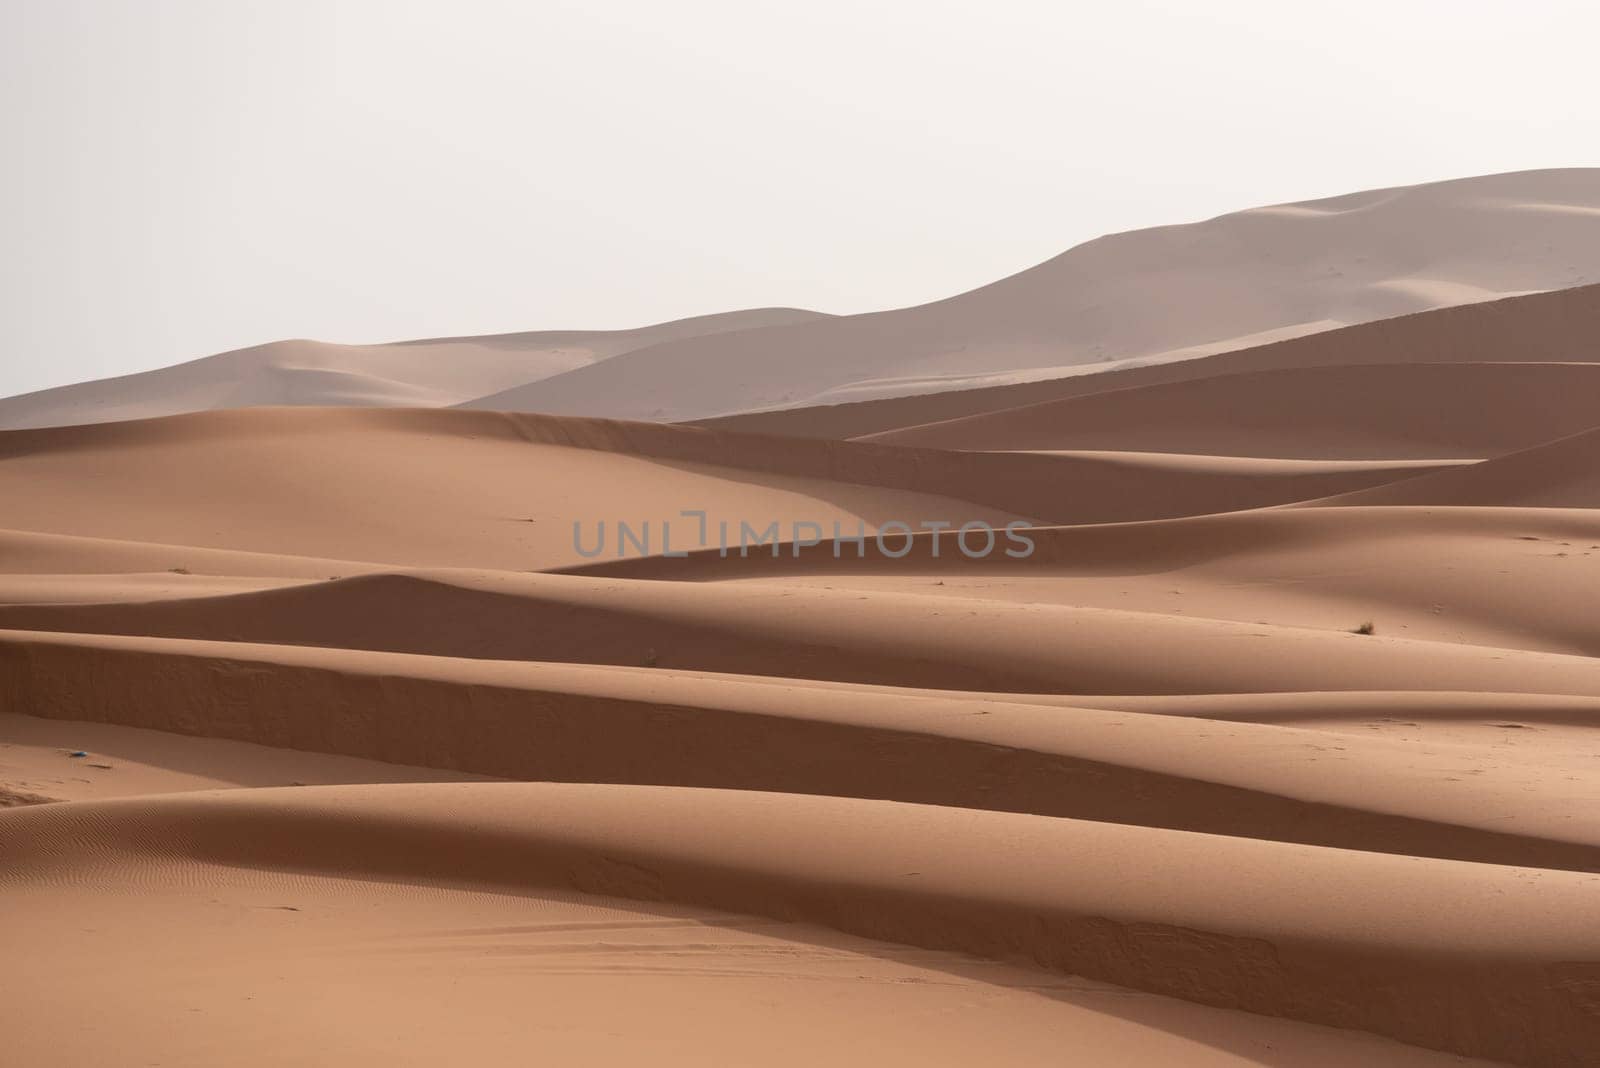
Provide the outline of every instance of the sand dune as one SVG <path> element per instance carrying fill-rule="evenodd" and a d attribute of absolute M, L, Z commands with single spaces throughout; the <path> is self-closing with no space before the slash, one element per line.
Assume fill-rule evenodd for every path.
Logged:
<path fill-rule="evenodd" d="M 829 546 L 735 560 L 702 553 L 679 559 L 634 560 L 584 565 L 577 574 L 639 579 L 763 581 L 869 594 L 886 591 L 948 598 L 1077 606 L 1346 632 L 1368 621 L 1384 636 L 1593 656 L 1600 652 L 1600 628 L 1586 600 L 1572 594 L 1587 585 L 1600 561 L 1600 519 L 1590 510 L 1372 507 L 1349 504 L 1342 508 L 1267 510 L 1177 521 L 1029 530 L 1035 553 L 1023 562 L 997 556 L 971 561 L 949 544 L 934 558 L 931 536 L 924 536 L 902 557 L 886 558 L 870 540 L 865 559 L 845 545 L 837 559 Z"/>
<path fill-rule="evenodd" d="M 7 696 L 38 715 L 124 724 L 346 755 L 378 755 L 391 764 L 438 767 L 520 779 L 769 789 L 1034 813 L 1365 850 L 1586 871 L 1600 870 L 1600 824 L 1573 816 L 1584 795 L 1567 781 L 1568 763 L 1545 751 L 1523 753 L 1465 784 L 1454 772 L 1483 746 L 1462 742 L 1415 744 L 1273 725 L 1085 708 L 1029 696 L 985 700 L 983 716 L 972 715 L 970 696 L 864 685 L 783 687 L 749 676 L 595 668 L 149 638 L 69 637 L 3 632 L 6 660 L 23 668 L 25 682 Z M 1496 713 L 1537 701 L 1528 695 L 1507 695 Z M 1600 702 L 1568 703 L 1594 717 Z"/>
<path fill-rule="evenodd" d="M 1351 493 L 1325 503 L 1351 504 L 1452 505 L 1500 505 L 1545 508 L 1600 508 L 1600 429 L 1594 429 L 1458 470 L 1427 473 L 1392 489 Z"/>
<path fill-rule="evenodd" d="M 1109 235 L 1070 249 L 1052 260 L 973 291 L 917 307 L 844 317 L 777 307 L 733 312 L 620 331 L 550 331 L 365 345 L 336 345 L 306 340 L 273 342 L 153 371 L 53 389 L 0 401 L 0 429 L 76 424 L 256 405 L 450 406 L 676 422 L 753 411 L 980 389 L 1195 359 L 1406 314 L 1600 282 L 1600 169 L 1566 169 L 1492 175 L 1242 211 L 1202 222 Z"/>
<path fill-rule="evenodd" d="M 0 971 L 0 1061 L 31 1065 L 618 1064 L 1145 1064 L 1161 1066 L 1589 1065 L 1600 1042 L 1600 949 L 1589 921 L 1600 886 L 1600 626 L 1590 596 L 1600 564 L 1600 416 L 1594 409 L 1600 285 L 1492 299 L 1589 277 L 1600 171 L 1508 175 L 1268 209 L 1094 242 L 1022 275 L 937 305 L 868 317 L 758 311 L 615 334 L 524 335 L 357 348 L 294 343 L 0 404 L 0 422 L 81 423 L 0 431 L 0 942 L 21 964 Z M 666 418 L 838 397 L 921 393 L 676 425 L 559 413 L 596 411 Z M 538 404 L 556 415 L 449 407 L 512 386 L 492 404 Z"/>
<path fill-rule="evenodd" d="M 222 638 L 246 642 L 293 643 L 495 659 L 626 665 L 1004 693 L 1237 693 L 1298 690 L 1465 689 L 1512 693 L 1597 694 L 1600 676 L 1589 657 L 1316 628 L 1144 611 L 890 589 L 775 584 L 689 583 L 506 574 L 440 573 L 433 576 L 371 576 L 265 592 L 123 605 L 0 608 L 6 626 L 28 629 Z M 426 629 L 410 625 L 417 612 L 430 621 Z"/>
<path fill-rule="evenodd" d="M 230 787 L 286 786 L 419 781 L 479 781 L 485 776 L 436 768 L 410 767 L 356 757 L 264 746 L 213 737 L 191 737 L 112 724 L 49 720 L 35 715 L 0 714 L 0 803 L 32 804 L 157 794 Z M 67 756 L 79 750 L 88 754 L 80 759 Z"/>
<path fill-rule="evenodd" d="M 574 519 L 586 521 L 585 543 L 603 520 L 614 535 L 617 522 L 653 526 L 654 551 L 661 551 L 661 524 L 688 509 L 704 510 L 712 539 L 720 521 L 804 521 L 851 530 L 904 515 L 1008 522 L 1017 514 L 938 492 L 964 488 L 959 481 L 918 480 L 914 464 L 864 482 L 829 478 L 827 458 L 750 478 L 743 468 L 719 464 L 718 440 L 690 441 L 690 461 L 625 448 L 629 428 L 450 411 L 301 409 L 206 413 L 153 421 L 14 432 L 0 438 L 0 491 L 8 500 L 4 521 L 15 530 L 338 560 L 490 566 L 521 570 L 582 561 L 574 545 Z M 673 529 L 681 549 L 700 546 L 698 522 L 682 521 Z M 193 571 L 199 564 L 175 549 L 162 558 Z M 661 428 L 669 437 L 700 438 L 697 432 Z M 300 471 L 318 470 L 316 484 L 305 487 Z M 781 442 L 766 442 L 768 454 L 782 453 Z M 349 572 L 340 566 L 321 577 Z"/>
<path fill-rule="evenodd" d="M 1464 363 L 1593 363 L 1600 337 L 1600 286 L 1592 285 L 1420 312 L 1236 350 L 1195 360 L 1104 371 L 1023 384 L 753 413 L 698 421 L 697 425 L 718 429 L 802 437 L 856 438 L 1118 390 L 1173 384 L 1225 375 L 1351 364 Z"/>
<path fill-rule="evenodd" d="M 691 905 L 829 926 L 854 934 L 931 948 L 1013 959 L 1209 1004 L 1386 1032 L 1426 1044 L 1448 1041 L 1477 1053 L 1576 1065 L 1597 1024 L 1571 989 L 1591 981 L 1600 951 L 1566 923 L 1594 891 L 1595 876 L 1397 857 L 1024 815 L 748 792 L 510 784 L 316 788 L 37 807 L 8 814 L 7 882 L 114 880 L 117 872 L 143 869 L 158 880 L 214 881 L 221 867 L 512 890 L 578 892 Z M 1402 904 L 1420 898 L 1435 906 L 1419 912 Z"/>
<path fill-rule="evenodd" d="M 816 405 L 1048 379 L 1090 370 L 1182 360 L 1432 308 L 1600 281 L 1600 213 L 1552 211 L 1550 207 L 1600 208 L 1600 170 L 1528 171 L 1357 194 L 1316 202 L 1255 209 L 1189 225 L 1161 227 L 1099 238 L 1021 273 L 971 292 L 919 307 L 666 343 L 472 401 L 473 407 L 637 419 L 689 420 L 761 409 Z"/>
<path fill-rule="evenodd" d="M 956 453 L 841 442 L 804 441 L 655 425 L 476 412 L 297 408 L 206 413 L 155 420 L 12 432 L 0 438 L 0 491 L 8 500 L 2 521 L 15 532 L 170 545 L 141 554 L 163 570 L 220 567 L 249 574 L 283 573 L 209 555 L 217 550 L 303 557 L 290 573 L 333 577 L 361 569 L 329 560 L 532 569 L 580 563 L 600 543 L 606 555 L 679 552 L 722 543 L 722 522 L 737 546 L 742 522 L 789 538 L 796 523 L 814 524 L 819 536 L 876 530 L 885 522 L 1111 522 L 1203 514 L 1328 497 L 1419 474 L 1410 464 L 1306 465 L 1162 462 L 1152 457 Z M 316 484 L 302 487 L 296 472 L 315 467 Z M 90 548 L 75 544 L 57 557 L 71 557 Z M 624 543 L 619 523 L 638 536 Z"/>
<path fill-rule="evenodd" d="M 686 319 L 632 330 L 543 332 L 431 339 L 372 345 L 340 345 L 308 340 L 281 341 L 234 351 L 158 370 L 51 389 L 0 400 L 0 430 L 155 417 L 185 412 L 256 405 L 448 406 L 488 393 L 569 371 L 641 347 L 698 335 L 795 323 L 826 316 L 793 309 L 758 309 Z"/>
<path fill-rule="evenodd" d="M 1057 1064 L 1064 1046 L 1093 1059 L 1239 1068 L 1249 1065 L 1335 1067 L 1354 1062 L 1422 1068 L 1467 1062 L 1364 1034 L 1211 1007 L 949 951 L 888 945 L 812 925 L 674 904 L 596 896 L 535 884 L 552 871 L 525 867 L 514 882 L 485 891 L 458 876 L 410 884 L 366 874 L 394 839 L 361 838 L 337 872 L 278 871 L 270 855 L 222 865 L 201 854 L 217 825 L 201 813 L 177 847 L 140 853 L 138 830 L 176 813 L 155 801 L 102 808 L 98 834 L 78 834 L 41 808 L 8 841 L 20 849 L 73 840 L 65 865 L 10 867 L 4 889 L 10 909 L 0 916 L 8 945 L 29 955 L 31 979 L 0 1002 L 13 1053 L 31 1063 L 102 1065 L 106 1028 L 116 1026 L 119 1050 L 156 1050 L 172 1065 L 326 1063 L 369 1065 L 470 1060 L 489 1065 L 525 1065 L 530 1049 L 575 1065 L 604 1065 L 641 1057 L 665 1064 L 743 1063 L 810 1066 L 848 1048 L 892 1065 L 963 1064 L 992 1055 L 995 1034 L 1005 1035 L 1009 1064 Z M 98 1005 L 92 1027 L 51 995 L 67 985 Z M 283 812 L 289 822 L 318 801 L 302 789 Z M 331 822 L 313 835 L 321 846 L 336 844 L 341 831 Z M 498 852 L 482 826 L 462 841 Z M 218 969 L 219 960 L 250 960 L 259 970 Z M 101 920 L 91 932 L 81 929 L 86 910 Z M 448 814 L 434 828 L 455 839 Z M 150 938 L 160 937 L 162 953 L 148 953 Z"/>
<path fill-rule="evenodd" d="M 1250 372 L 1094 394 L 868 436 L 865 441 L 950 449 L 1114 449 L 1322 459 L 1434 459 L 1496 456 L 1600 425 L 1592 398 L 1600 393 L 1600 364 L 1445 363 L 1349 365 Z"/>

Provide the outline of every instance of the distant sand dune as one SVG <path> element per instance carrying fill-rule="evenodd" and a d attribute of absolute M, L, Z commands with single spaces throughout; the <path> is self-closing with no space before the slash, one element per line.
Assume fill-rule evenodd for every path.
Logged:
<path fill-rule="evenodd" d="M 964 294 L 922 306 L 662 344 L 475 400 L 469 406 L 636 419 L 692 420 L 763 409 L 821 405 L 1060 377 L 1104 365 L 1159 363 L 1450 305 L 1600 282 L 1600 198 L 1600 170 L 1558 170 L 1499 175 L 1359 194 L 1284 208 L 1245 211 L 1190 225 L 1159 227 L 1095 239 L 1021 273 Z"/>
<path fill-rule="evenodd" d="M 1028 406 L 866 437 L 862 440 L 926 447 L 964 449 L 1117 449 L 1325 459 L 1433 459 L 1496 456 L 1600 425 L 1593 398 L 1600 395 L 1600 364 L 1464 363 L 1329 366 L 1250 372 L 1120 390 Z"/>
<path fill-rule="evenodd" d="M 683 421 L 759 411 L 992 388 L 1190 360 L 1426 310 L 1600 283 L 1600 169 L 1563 169 L 1492 175 L 1243 211 L 1198 222 L 1099 237 L 1027 270 L 966 293 L 911 308 L 839 317 L 781 307 L 747 310 L 619 331 L 553 331 L 365 345 L 337 345 L 305 340 L 274 342 L 148 372 L 54 389 L 0 401 L 0 429 L 139 418 L 250 405 L 452 406 L 641 420 Z"/>
<path fill-rule="evenodd" d="M 734 431 L 837 438 L 863 437 L 1118 390 L 1159 386 L 1239 373 L 1356 364 L 1459 363 L 1594 363 L 1600 355 L 1600 284 L 1426 311 L 1173 363 L 1130 367 L 1014 385 L 756 413 L 699 421 L 698 425 Z"/>
<path fill-rule="evenodd" d="M 279 341 L 230 352 L 158 370 L 45 390 L 0 401 L 0 428 L 9 429 L 155 417 L 192 411 L 262 405 L 446 407 L 489 392 L 571 370 L 640 347 L 702 333 L 748 329 L 821 318 L 821 314 L 790 309 L 758 309 L 682 320 L 633 330 L 542 332 L 419 340 L 373 345 L 340 345 L 308 340 Z"/>

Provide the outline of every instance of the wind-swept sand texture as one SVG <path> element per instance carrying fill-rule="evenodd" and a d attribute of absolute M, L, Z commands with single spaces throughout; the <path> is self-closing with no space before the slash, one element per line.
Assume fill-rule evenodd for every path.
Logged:
<path fill-rule="evenodd" d="M 264 407 L 0 432 L 0 1064 L 36 1065 L 751 1064 L 1132 1064 L 1190 1068 L 1594 1064 L 1600 1038 L 1600 488 L 1600 286 L 1452 306 L 1195 359 L 1029 383 L 683 425 L 433 407 Z M 979 294 L 881 319 L 816 320 L 655 346 L 547 380 L 578 392 L 628 362 L 708 373 L 674 393 L 639 371 L 639 394 L 716 406 L 817 385 L 854 360 L 863 373 L 1003 366 L 1028 378 L 1036 341 L 1067 368 L 1083 321 L 1127 332 L 1155 358 L 1219 337 L 1355 319 L 1551 283 L 1588 235 L 1591 172 L 1547 172 L 1356 196 L 1099 242 Z M 691 356 L 809 332 L 830 338 L 827 360 L 746 357 L 745 378 Z M 1016 312 L 1008 351 L 979 345 L 978 327 Z M 919 362 L 918 344 L 942 337 L 951 359 Z M 740 551 L 741 523 L 765 539 Z"/>

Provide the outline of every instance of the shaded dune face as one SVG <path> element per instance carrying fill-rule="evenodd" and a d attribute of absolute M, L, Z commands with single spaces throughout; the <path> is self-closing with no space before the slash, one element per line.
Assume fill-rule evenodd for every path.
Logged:
<path fill-rule="evenodd" d="M 933 432 L 937 424 L 1014 410 L 1025 411 L 1033 405 L 1140 387 L 1177 384 L 1227 375 L 1350 365 L 1384 365 L 1426 363 L 1593 363 L 1596 359 L 1593 339 L 1600 334 L 1600 286 L 1588 285 L 1404 315 L 1241 348 L 1200 359 L 1118 369 L 1035 382 L 797 409 L 760 412 L 696 421 L 699 425 L 728 430 L 837 438 Z"/>
<path fill-rule="evenodd" d="M 1496 456 L 1595 426 L 1593 399 L 1600 384 L 1600 363 L 1489 363 L 1452 361 L 1438 363 L 1333 365 L 1242 372 L 1035 404 L 870 436 L 857 440 L 962 450 L 1064 450 L 1087 445 L 1128 451 L 1244 455 L 1323 460 L 1396 461 Z"/>
<path fill-rule="evenodd" d="M 1549 241 L 1548 217 L 1587 220 L 1587 171 L 1484 179 L 1262 211 L 1093 245 L 984 291 L 868 324 L 777 310 L 672 325 L 672 337 L 447 339 L 361 354 L 363 372 L 405 386 L 325 404 L 327 380 L 300 373 L 355 374 L 352 353 L 299 353 L 294 389 L 238 409 L 125 418 L 166 396 L 164 412 L 230 405 L 172 382 L 105 388 L 107 421 L 0 431 L 0 943 L 26 966 L 0 970 L 0 1032 L 17 1064 L 1060 1064 L 1065 1049 L 1086 1063 L 1274 1067 L 1592 1064 L 1600 1046 L 1600 286 L 1487 299 L 1551 285 L 1553 263 L 1471 257 L 1474 240 Z M 1186 292 L 1189 317 L 1147 315 L 1146 354 L 1256 334 L 1278 324 L 1288 298 L 1217 261 L 1214 234 L 1294 263 L 1281 287 L 1334 261 L 1307 258 L 1306 235 L 1365 265 L 1361 277 L 1321 271 L 1300 307 L 1354 325 L 1286 339 L 1252 337 L 1222 353 L 1106 372 L 717 419 L 696 425 L 448 407 L 464 397 L 436 357 L 448 349 L 473 376 L 587 345 L 582 365 L 539 382 L 552 398 L 610 387 L 648 360 L 709 370 L 746 342 L 834 339 L 816 379 L 705 378 L 704 410 L 835 383 L 856 339 L 905 341 L 873 373 L 967 374 L 911 344 L 1014 318 L 1018 337 L 1063 325 L 1072 309 L 1039 310 L 1067 275 L 1147 293 L 1152 267 L 1193 246 L 1162 283 Z M 718 544 L 718 525 L 776 527 L 760 545 Z M 1422 240 L 1443 227 L 1482 226 L 1417 260 Z M 997 550 L 966 553 L 958 528 L 995 533 Z M 216 358 L 217 391 L 255 357 Z"/>

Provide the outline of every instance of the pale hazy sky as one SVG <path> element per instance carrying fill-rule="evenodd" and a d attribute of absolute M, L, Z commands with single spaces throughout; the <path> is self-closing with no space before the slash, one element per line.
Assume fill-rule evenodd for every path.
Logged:
<path fill-rule="evenodd" d="M 939 0 L 526 0 L 0 0 L 0 234 L 6 266 L 0 318 L 0 395 L 143 369 L 282 337 L 364 341 L 531 329 L 619 327 L 739 307 L 784 304 L 843 313 L 923 302 L 996 279 L 1104 232 L 1186 221 L 1254 205 L 1472 174 L 1600 162 L 1593 54 L 1600 18 L 1594 3 L 1398 0 L 1376 3 Z"/>

